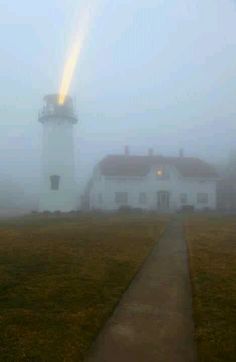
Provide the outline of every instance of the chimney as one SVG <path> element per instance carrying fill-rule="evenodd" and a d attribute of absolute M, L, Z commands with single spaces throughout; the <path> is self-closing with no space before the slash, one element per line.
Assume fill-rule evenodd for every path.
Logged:
<path fill-rule="evenodd" d="M 130 155 L 130 151 L 129 146 L 126 145 L 125 148 L 124 152 L 126 156 L 129 156 Z"/>
<path fill-rule="evenodd" d="M 179 157 L 182 158 L 184 157 L 184 151 L 182 147 L 179 151 Z"/>
<path fill-rule="evenodd" d="M 148 151 L 148 156 L 153 156 L 154 155 L 154 151 L 153 148 L 149 148 Z"/>

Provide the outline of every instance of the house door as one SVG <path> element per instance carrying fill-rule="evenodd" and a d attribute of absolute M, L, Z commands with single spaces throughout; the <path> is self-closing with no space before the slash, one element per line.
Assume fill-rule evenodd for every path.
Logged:
<path fill-rule="evenodd" d="M 170 196 L 169 192 L 167 191 L 159 191 L 157 194 L 157 209 L 161 211 L 167 211 L 169 210 Z"/>

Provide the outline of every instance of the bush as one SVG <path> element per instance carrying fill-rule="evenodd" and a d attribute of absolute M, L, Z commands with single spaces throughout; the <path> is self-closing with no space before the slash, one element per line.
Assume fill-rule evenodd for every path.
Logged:
<path fill-rule="evenodd" d="M 118 212 L 123 213 L 141 214 L 145 212 L 144 211 L 142 208 L 134 208 L 130 206 L 121 206 L 120 208 L 119 206 Z"/>
<path fill-rule="evenodd" d="M 188 213 L 193 213 L 194 211 L 195 210 L 193 205 L 184 205 L 181 207 L 181 211 L 185 213 L 185 212 Z"/>

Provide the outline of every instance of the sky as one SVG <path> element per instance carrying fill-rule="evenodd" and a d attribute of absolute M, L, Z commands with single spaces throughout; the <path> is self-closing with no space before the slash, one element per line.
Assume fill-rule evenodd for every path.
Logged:
<path fill-rule="evenodd" d="M 82 186 L 91 173 L 94 165 L 108 153 L 122 153 L 125 145 L 129 145 L 131 154 L 145 154 L 151 146 L 157 154 L 177 156 L 179 148 L 183 148 L 186 156 L 196 156 L 212 162 L 225 162 L 231 149 L 236 149 L 236 1 L 230 0 L 91 0 L 96 6 L 96 14 L 83 48 L 70 93 L 73 97 L 80 122 L 75 128 L 75 144 L 78 180 Z M 44 95 L 58 91 L 66 58 L 78 17 L 85 0 L 42 0 L 38 2 L 30 0 L 0 0 L 0 42 L 1 46 L 0 69 L 0 177 L 23 180 L 24 184 L 38 184 L 40 177 L 40 165 L 42 125 L 36 120 Z"/>

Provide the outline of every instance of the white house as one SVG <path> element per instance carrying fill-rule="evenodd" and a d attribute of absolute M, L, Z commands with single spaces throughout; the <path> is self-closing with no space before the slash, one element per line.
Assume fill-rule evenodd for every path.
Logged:
<path fill-rule="evenodd" d="M 179 157 L 171 157 L 155 156 L 151 154 L 144 156 L 132 156 L 127 153 L 123 155 L 110 155 L 106 157 L 95 167 L 92 179 L 89 184 L 88 195 L 89 205 L 90 209 L 115 210 L 125 206 L 147 210 L 156 210 L 161 212 L 176 211 L 186 206 L 190 206 L 197 210 L 210 209 L 215 209 L 216 205 L 216 194 L 217 174 L 214 168 L 207 163 L 197 158 L 184 157 L 181 153 Z"/>

